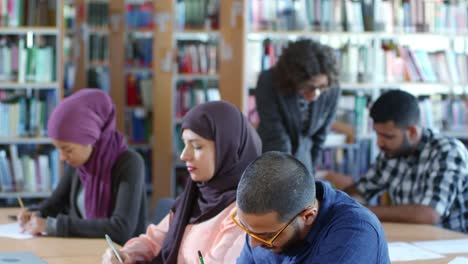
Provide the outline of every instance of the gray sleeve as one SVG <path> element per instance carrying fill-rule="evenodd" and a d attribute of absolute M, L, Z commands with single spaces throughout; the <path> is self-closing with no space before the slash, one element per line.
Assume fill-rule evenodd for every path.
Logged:
<path fill-rule="evenodd" d="M 57 236 L 57 219 L 52 217 L 47 217 L 46 222 L 46 231 L 47 235 L 52 236 Z"/>
<path fill-rule="evenodd" d="M 273 79 L 271 70 L 262 72 L 259 76 L 255 93 L 257 110 L 259 115 L 260 122 L 257 131 L 262 141 L 262 152 L 272 151 L 273 150 L 291 153 L 292 149 L 290 139 L 287 132 L 281 117 L 278 101 L 278 95 L 273 86 Z"/>
<path fill-rule="evenodd" d="M 326 118 L 324 123 L 322 126 L 312 137 L 313 145 L 311 152 L 311 155 L 313 163 L 315 165 L 319 155 L 323 148 L 323 144 L 326 138 L 327 133 L 329 132 L 330 128 L 333 123 L 335 119 L 339 100 L 341 91 L 339 88 L 333 88 L 330 92 L 328 100 L 324 100 L 324 103 L 327 104 L 326 109 L 327 109 L 326 114 Z"/>
<path fill-rule="evenodd" d="M 82 219 L 63 214 L 57 215 L 57 235 L 67 237 L 71 236 L 86 237 L 102 237 L 106 234 L 110 235 L 115 242 L 122 245 L 131 237 L 138 223 L 140 215 L 139 211 L 141 207 L 140 205 L 142 197 L 145 195 L 144 182 L 144 161 L 138 153 L 131 151 L 127 151 L 124 157 L 118 159 L 112 171 L 112 177 L 113 181 L 118 181 L 117 186 L 117 190 L 113 190 L 116 194 L 115 202 L 113 205 L 113 212 L 109 218 L 95 219 Z"/>
<path fill-rule="evenodd" d="M 67 167 L 65 168 L 63 176 L 61 177 L 57 186 L 50 197 L 39 204 L 35 210 L 39 211 L 42 217 L 48 217 L 46 216 L 56 217 L 60 213 L 64 211 L 68 206 L 70 202 L 69 200 L 71 189 L 72 182 L 72 178 L 75 173 L 75 170 Z"/>

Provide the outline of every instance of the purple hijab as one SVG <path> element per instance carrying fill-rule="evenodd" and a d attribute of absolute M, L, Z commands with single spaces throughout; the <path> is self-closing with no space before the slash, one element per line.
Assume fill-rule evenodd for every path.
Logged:
<path fill-rule="evenodd" d="M 198 105 L 186 114 L 182 123 L 182 129 L 189 129 L 204 138 L 215 141 L 216 164 L 214 177 L 209 182 L 198 183 L 194 182 L 189 178 L 185 190 L 177 199 L 172 209 L 174 216 L 159 255 L 154 258 L 152 263 L 158 263 L 173 264 L 177 263 L 177 256 L 186 225 L 203 222 L 217 215 L 235 201 L 237 186 L 242 174 L 249 163 L 261 154 L 261 141 L 257 133 L 244 116 L 234 105 L 223 101 L 217 101 Z"/>
<path fill-rule="evenodd" d="M 127 146 L 121 133 L 116 130 L 115 125 L 115 108 L 111 99 L 105 92 L 95 89 L 83 89 L 62 100 L 53 111 L 48 121 L 48 136 L 56 140 L 75 143 L 85 145 L 91 144 L 93 147 L 92 153 L 86 163 L 79 167 L 77 169 L 80 180 L 85 189 L 85 200 L 86 218 L 90 219 L 105 218 L 110 216 L 113 209 L 111 201 L 111 171 L 115 161 L 123 152 L 127 150 Z"/>

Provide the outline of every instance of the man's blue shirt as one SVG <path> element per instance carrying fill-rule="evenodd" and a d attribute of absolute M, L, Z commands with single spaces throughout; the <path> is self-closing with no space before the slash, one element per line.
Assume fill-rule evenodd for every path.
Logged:
<path fill-rule="evenodd" d="M 355 263 L 359 264 L 368 263 L 385 264 L 390 263 L 386 238 L 380 222 L 373 213 L 356 202 L 343 192 L 332 188 L 327 183 L 316 181 L 316 187 L 317 199 L 321 202 L 318 214 L 308 235 L 301 245 L 280 254 L 276 254 L 267 249 L 260 247 L 251 248 L 248 235 L 246 237 L 246 243 L 236 263 L 242 264 L 259 263 L 321 263 L 330 264 L 334 263 L 347 264 Z"/>

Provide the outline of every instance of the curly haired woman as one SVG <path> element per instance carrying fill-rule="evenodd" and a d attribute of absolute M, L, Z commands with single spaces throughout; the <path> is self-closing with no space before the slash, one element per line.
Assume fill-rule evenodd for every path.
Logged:
<path fill-rule="evenodd" d="M 263 152 L 275 150 L 291 154 L 301 161 L 312 172 L 314 168 L 314 164 L 321 150 L 327 133 L 334 119 L 340 92 L 338 81 L 338 65 L 332 48 L 308 39 L 303 39 L 291 43 L 284 49 L 276 65 L 260 74 L 255 92 L 257 109 L 260 117 L 258 132 L 262 140 Z"/>

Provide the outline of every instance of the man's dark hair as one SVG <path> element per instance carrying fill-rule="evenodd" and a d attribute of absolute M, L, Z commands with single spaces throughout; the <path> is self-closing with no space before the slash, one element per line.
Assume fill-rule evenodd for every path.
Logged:
<path fill-rule="evenodd" d="M 300 84 L 319 74 L 327 75 L 329 84 L 334 85 L 338 79 L 338 65 L 334 51 L 330 46 L 323 45 L 318 42 L 308 39 L 302 39 L 291 43 L 282 52 L 274 69 L 275 75 L 279 83 L 279 87 L 284 94 L 294 94 L 298 91 Z"/>
<path fill-rule="evenodd" d="M 281 152 L 273 151 L 265 153 L 255 160 L 247 167 L 240 180 L 237 191 L 237 203 L 239 208 L 243 213 L 250 214 L 264 214 L 274 212 L 278 213 L 280 222 L 285 222 L 289 220 L 308 206 L 315 201 L 316 195 L 314 178 L 302 163 L 290 155 Z"/>
<path fill-rule="evenodd" d="M 370 115 L 374 122 L 375 123 L 384 123 L 389 121 L 393 121 L 397 127 L 403 129 L 413 125 L 419 125 L 420 119 L 420 111 L 417 98 L 410 94 L 401 90 L 391 90 L 384 93 L 375 101 L 370 110 Z"/>

